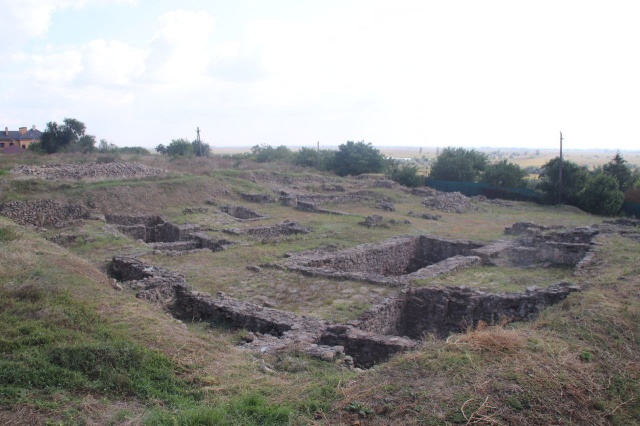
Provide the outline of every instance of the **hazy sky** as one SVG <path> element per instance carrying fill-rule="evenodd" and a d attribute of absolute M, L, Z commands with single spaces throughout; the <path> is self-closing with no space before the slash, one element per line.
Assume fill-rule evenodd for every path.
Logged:
<path fill-rule="evenodd" d="M 72 117 L 84 122 L 91 134 L 121 146 L 141 145 L 151 147 L 182 137 L 193 139 L 198 125 L 203 139 L 214 146 L 290 145 L 327 146 L 360 139 L 378 146 L 476 146 L 549 148 L 558 147 L 559 130 L 564 132 L 566 148 L 640 149 L 640 1 L 405 0 L 233 0 L 0 0 L 2 27 L 0 34 L 0 127 L 13 129 L 34 124 L 42 130 L 47 122 Z"/>

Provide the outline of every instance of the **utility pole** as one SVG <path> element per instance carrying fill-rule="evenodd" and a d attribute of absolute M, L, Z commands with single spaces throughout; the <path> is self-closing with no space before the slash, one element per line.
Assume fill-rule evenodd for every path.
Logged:
<path fill-rule="evenodd" d="M 560 132 L 560 147 L 559 168 L 559 180 L 558 187 L 559 185 L 558 202 L 560 204 L 562 204 L 563 179 L 563 154 L 562 145 L 563 139 L 562 132 Z"/>
<path fill-rule="evenodd" d="M 202 146 L 200 138 L 200 130 L 198 126 L 197 128 L 197 139 L 196 137 L 197 144 L 197 148 L 199 151 L 199 156 L 201 156 L 203 155 L 202 150 Z"/>

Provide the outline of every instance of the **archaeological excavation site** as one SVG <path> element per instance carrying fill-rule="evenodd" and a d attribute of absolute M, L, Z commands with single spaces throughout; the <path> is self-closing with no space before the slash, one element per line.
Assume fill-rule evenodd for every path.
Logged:
<path fill-rule="evenodd" d="M 76 292 L 110 322 L 138 330 L 132 336 L 178 363 L 200 393 L 220 404 L 239 391 L 229 384 L 238 381 L 279 402 L 277 389 L 293 386 L 285 398 L 323 401 L 307 412 L 295 411 L 299 424 L 413 424 L 430 409 L 437 424 L 513 424 L 542 401 L 530 392 L 534 378 L 551 380 L 539 365 L 526 367 L 525 359 L 554 360 L 557 369 L 591 368 L 601 355 L 586 336 L 569 336 L 563 327 L 600 312 L 589 304 L 602 300 L 594 289 L 604 285 L 637 304 L 638 292 L 621 285 L 638 274 L 633 262 L 640 234 L 640 223 L 637 219 L 596 217 L 567 207 L 550 207 L 527 202 L 496 200 L 437 191 L 427 187 L 408 189 L 380 175 L 341 178 L 327 174 L 254 168 L 255 164 L 229 169 L 218 167 L 201 174 L 170 170 L 172 164 L 113 163 L 112 169 L 103 164 L 93 175 L 85 165 L 15 166 L 5 180 L 0 209 L 3 227 L 15 226 L 41 243 L 24 244 L 24 258 L 31 266 L 41 256 L 72 257 L 96 287 L 68 287 L 66 295 Z M 29 284 L 11 284 L 5 291 L 14 292 L 45 281 L 43 272 L 31 272 Z M 613 247 L 626 247 L 627 264 L 605 256 Z M 581 375 L 557 388 L 564 394 L 585 385 Z M 488 421 L 499 411 L 506 423 Z M 602 284 L 605 274 L 614 274 L 613 284 Z M 573 396 L 569 408 L 586 403 Z M 626 388 L 627 400 L 634 401 L 634 389 Z M 50 309 L 33 315 L 61 315 Z M 637 338 L 612 330 L 623 340 Z M 313 389 L 323 389 L 327 397 L 315 396 Z M 421 415 L 399 409 L 402 404 Z M 548 417 L 534 415 L 535 422 Z"/>

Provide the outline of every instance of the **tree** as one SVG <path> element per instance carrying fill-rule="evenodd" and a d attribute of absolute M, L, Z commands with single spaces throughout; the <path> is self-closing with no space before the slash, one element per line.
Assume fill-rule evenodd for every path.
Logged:
<path fill-rule="evenodd" d="M 105 139 L 101 139 L 99 144 L 98 147 L 98 152 L 103 153 L 107 153 L 112 151 L 116 151 L 118 148 L 115 144 L 111 143 L 110 143 Z"/>
<path fill-rule="evenodd" d="M 75 151 L 78 151 L 84 153 L 89 153 L 95 151 L 96 140 L 95 136 L 91 135 L 85 135 L 81 136 L 76 143 L 71 145 L 70 148 Z"/>
<path fill-rule="evenodd" d="M 167 153 L 167 149 L 163 144 L 159 144 L 155 149 L 155 150 L 157 153 L 162 155 Z"/>
<path fill-rule="evenodd" d="M 519 167 L 518 164 L 508 163 L 506 159 L 495 163 L 487 165 L 480 181 L 499 187 L 518 188 L 526 186 L 526 180 L 527 172 Z"/>
<path fill-rule="evenodd" d="M 174 139 L 166 148 L 166 153 L 172 157 L 183 156 L 193 156 L 193 146 L 191 142 L 186 139 L 181 138 L 179 139 Z"/>
<path fill-rule="evenodd" d="M 306 167 L 313 167 L 319 170 L 328 170 L 332 169 L 333 162 L 335 151 L 329 150 L 321 150 L 319 151 L 313 148 L 303 147 L 299 151 L 292 153 L 291 162 L 296 165 Z"/>
<path fill-rule="evenodd" d="M 389 168 L 390 176 L 392 180 L 402 185 L 409 187 L 416 187 L 424 185 L 424 177 L 418 175 L 418 166 L 409 164 L 401 164 L 396 161 L 390 162 Z"/>
<path fill-rule="evenodd" d="M 335 153 L 332 167 L 336 174 L 341 176 L 352 175 L 357 175 L 365 173 L 380 173 L 384 171 L 385 167 L 385 158 L 383 154 L 369 143 L 363 141 L 357 142 L 350 141 L 339 146 L 339 150 Z"/>
<path fill-rule="evenodd" d="M 48 122 L 45 130 L 42 135 L 40 146 L 43 151 L 49 154 L 65 150 L 73 150 L 73 145 L 78 143 L 85 134 L 86 128 L 85 124 L 73 118 L 65 118 L 62 125 L 59 125 L 55 122 Z M 80 148 L 82 148 L 86 151 L 90 145 L 95 145 L 95 137 L 91 136 L 92 139 L 82 139 Z"/>
<path fill-rule="evenodd" d="M 578 205 L 578 194 L 584 187 L 589 175 L 587 169 L 576 164 L 570 161 L 563 160 L 562 183 L 562 201 L 572 205 Z M 544 164 L 540 175 L 541 181 L 536 187 L 543 192 L 543 201 L 552 204 L 558 203 L 559 199 L 559 156 Z"/>
<path fill-rule="evenodd" d="M 627 161 L 623 158 L 619 151 L 610 162 L 606 164 L 602 167 L 602 171 L 608 175 L 612 176 L 617 180 L 618 184 L 618 188 L 623 192 L 632 184 L 632 172 L 630 168 L 626 165 Z"/>
<path fill-rule="evenodd" d="M 604 172 L 600 172 L 589 177 L 584 187 L 578 195 L 578 206 L 588 212 L 600 215 L 612 216 L 618 213 L 622 207 L 624 200 L 624 194 L 620 191 L 618 182 L 616 178 Z"/>
<path fill-rule="evenodd" d="M 261 163 L 277 161 L 286 161 L 290 159 L 293 154 L 291 150 L 287 147 L 283 145 L 275 148 L 270 145 L 264 144 L 262 145 L 256 145 L 251 148 L 252 155 L 256 161 Z"/>
<path fill-rule="evenodd" d="M 486 167 L 488 162 L 488 156 L 474 149 L 468 150 L 464 148 L 459 148 L 447 147 L 440 151 L 435 162 L 431 168 L 429 175 L 431 179 L 438 180 L 468 182 L 476 182 Z"/>
<path fill-rule="evenodd" d="M 204 142 L 200 141 L 196 140 L 192 141 L 192 149 L 195 156 L 206 157 L 210 156 L 211 149 L 210 145 Z"/>
<path fill-rule="evenodd" d="M 319 162 L 319 152 L 315 149 L 307 147 L 303 147 L 292 155 L 292 163 L 299 166 L 308 167 L 316 167 Z"/>

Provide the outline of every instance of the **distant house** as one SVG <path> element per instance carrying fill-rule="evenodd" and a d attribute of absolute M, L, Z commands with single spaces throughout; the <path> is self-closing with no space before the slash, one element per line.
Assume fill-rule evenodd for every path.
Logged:
<path fill-rule="evenodd" d="M 43 132 L 37 130 L 35 124 L 28 131 L 27 127 L 20 127 L 18 131 L 10 131 L 6 126 L 4 131 L 0 132 L 0 153 L 6 148 L 14 146 L 26 150 L 30 144 L 40 142 L 42 137 Z"/>

